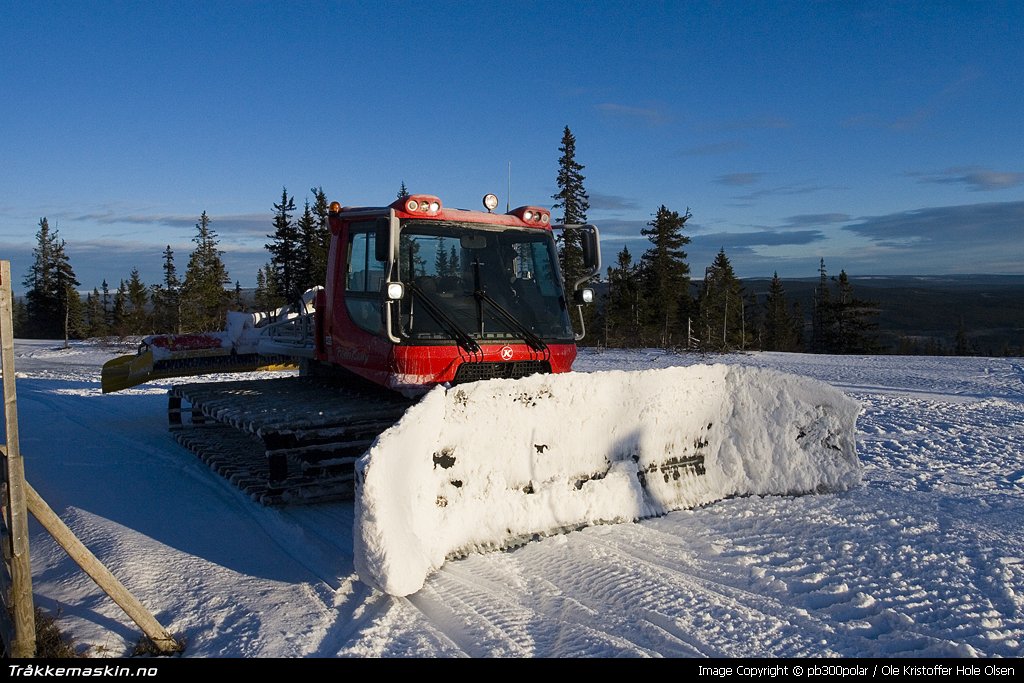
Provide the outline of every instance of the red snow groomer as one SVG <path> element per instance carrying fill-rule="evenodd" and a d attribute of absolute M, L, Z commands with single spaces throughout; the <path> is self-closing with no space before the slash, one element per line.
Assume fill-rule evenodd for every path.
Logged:
<path fill-rule="evenodd" d="M 382 430 L 394 423 L 409 404 L 432 387 L 496 378 L 519 378 L 534 374 L 570 372 L 583 331 L 582 306 L 594 297 L 583 285 L 600 271 L 599 231 L 592 225 L 552 225 L 549 209 L 528 205 L 496 214 L 496 195 L 484 196 L 484 211 L 446 208 L 439 197 L 415 193 L 383 207 L 347 207 L 332 202 L 328 218 L 331 234 L 326 283 L 306 293 L 302 301 L 268 314 L 229 313 L 225 331 L 193 335 L 158 335 L 146 338 L 136 355 L 114 359 L 103 366 L 103 392 L 119 391 L 157 378 L 300 367 L 298 376 L 179 384 L 170 388 L 169 419 L 180 441 L 266 503 L 335 496 L 338 473 L 350 483 L 352 462 Z M 579 232 L 586 274 L 567 293 L 559 265 L 554 229 Z M 252 438 L 259 442 L 261 457 L 242 456 Z M 247 440 L 234 439 L 229 449 L 227 431 L 246 434 Z M 571 319 L 574 309 L 579 313 L 580 333 L 574 332 Z M 228 429 L 209 429 L 215 422 Z"/>

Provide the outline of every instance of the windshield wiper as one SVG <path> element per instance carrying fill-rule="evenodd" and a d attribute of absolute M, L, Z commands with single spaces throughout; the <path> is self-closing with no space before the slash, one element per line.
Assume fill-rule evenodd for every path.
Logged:
<path fill-rule="evenodd" d="M 462 329 L 456 321 L 452 318 L 418 286 L 410 283 L 410 288 L 413 294 L 418 297 L 429 315 L 439 324 L 448 329 L 460 347 L 469 353 L 475 354 L 480 352 L 480 346 L 471 336 Z"/>
<path fill-rule="evenodd" d="M 492 307 L 524 340 L 527 345 L 534 351 L 543 351 L 547 350 L 547 346 L 545 342 L 528 328 L 510 312 L 502 306 L 482 289 L 476 289 L 474 295 L 478 301 L 483 301 Z"/>

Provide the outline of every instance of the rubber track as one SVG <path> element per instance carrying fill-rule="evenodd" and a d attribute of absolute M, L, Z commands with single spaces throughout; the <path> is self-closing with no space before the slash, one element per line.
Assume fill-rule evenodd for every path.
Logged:
<path fill-rule="evenodd" d="M 378 435 L 396 423 L 414 401 L 393 392 L 331 378 L 290 376 L 281 378 L 181 384 L 169 389 L 168 410 L 169 425 L 176 441 L 200 457 L 214 471 L 264 505 L 306 504 L 351 498 L 353 494 L 353 464 L 369 447 Z"/>

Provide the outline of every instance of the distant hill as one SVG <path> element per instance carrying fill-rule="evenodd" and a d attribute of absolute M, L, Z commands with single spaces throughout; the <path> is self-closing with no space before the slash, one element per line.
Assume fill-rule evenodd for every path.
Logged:
<path fill-rule="evenodd" d="M 1024 348 L 1024 275 L 955 275 L 951 276 L 893 276 L 849 277 L 856 298 L 876 303 L 878 307 L 879 338 L 887 353 L 919 353 L 938 354 L 953 353 L 958 328 L 962 325 L 973 354 L 990 356 L 1021 355 Z M 813 307 L 813 296 L 819 278 L 783 279 L 787 300 L 799 303 L 808 321 Z M 757 293 L 759 303 L 769 288 L 770 279 L 747 279 L 742 282 L 746 294 Z"/>

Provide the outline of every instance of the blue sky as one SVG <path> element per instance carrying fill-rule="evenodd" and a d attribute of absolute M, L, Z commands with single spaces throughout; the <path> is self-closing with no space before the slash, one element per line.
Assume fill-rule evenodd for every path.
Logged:
<path fill-rule="evenodd" d="M 170 244 L 183 274 L 201 212 L 209 214 L 232 279 L 253 287 L 272 228 L 273 207 L 285 187 L 300 208 L 316 186 L 346 205 L 389 204 L 403 181 L 411 191 L 438 194 L 448 206 L 478 208 L 485 192 L 498 193 L 502 203 L 552 205 L 562 129 L 571 127 L 590 199 L 588 218 L 602 229 L 606 265 L 625 245 L 637 259 L 651 244 L 640 233 L 659 206 L 690 213 L 688 263 L 697 277 L 723 247 L 739 277 L 814 277 L 821 258 L 833 275 L 1024 273 L 1024 3 L 1018 2 L 324 2 L 59 2 L 3 0 L 0 17 L 0 258 L 11 260 L 18 290 L 30 264 L 40 217 L 63 237 L 83 290 L 126 279 L 134 266 L 149 285 L 160 281 L 162 249 Z"/>

